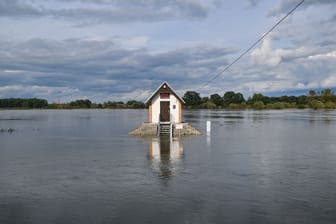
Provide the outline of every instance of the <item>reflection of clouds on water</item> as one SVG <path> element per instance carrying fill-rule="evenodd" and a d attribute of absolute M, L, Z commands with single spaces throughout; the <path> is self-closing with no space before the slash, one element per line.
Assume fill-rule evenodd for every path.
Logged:
<path fill-rule="evenodd" d="M 336 117 L 332 110 L 320 110 L 314 111 L 316 110 L 311 110 L 308 115 L 309 122 L 312 124 L 317 124 L 328 125 L 332 124 L 336 121 Z"/>
<path fill-rule="evenodd" d="M 158 138 L 153 138 L 149 144 L 149 158 L 151 162 L 151 166 L 154 173 L 158 174 L 161 179 L 167 179 L 176 174 L 181 167 L 181 163 L 183 159 L 183 147 L 182 143 L 179 138 L 175 138 L 171 139 L 168 137 L 162 137 Z"/>

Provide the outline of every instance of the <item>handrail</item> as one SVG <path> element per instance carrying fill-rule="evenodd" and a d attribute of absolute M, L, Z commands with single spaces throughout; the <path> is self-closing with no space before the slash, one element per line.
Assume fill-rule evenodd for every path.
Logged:
<path fill-rule="evenodd" d="M 171 121 L 170 124 L 170 140 L 172 140 L 173 135 L 173 131 L 172 128 L 173 130 L 173 125 Z"/>
<path fill-rule="evenodd" d="M 158 124 L 157 129 L 157 136 L 160 136 L 160 131 L 161 133 L 160 128 L 160 116 L 161 116 L 159 112 Z"/>
<path fill-rule="evenodd" d="M 173 122 L 174 124 L 173 119 L 173 115 L 174 114 L 170 113 L 170 139 L 172 142 L 173 132 Z"/>

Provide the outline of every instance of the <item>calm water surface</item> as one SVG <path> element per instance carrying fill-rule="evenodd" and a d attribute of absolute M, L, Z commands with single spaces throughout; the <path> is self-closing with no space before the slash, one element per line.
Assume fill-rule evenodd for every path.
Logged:
<path fill-rule="evenodd" d="M 166 139 L 144 139 L 128 136 L 128 132 L 147 118 L 147 110 L 66 110 L 35 111 L 0 111 L 0 129 L 14 128 L 14 133 L 0 132 L 0 223 L 9 224 L 13 223 L 36 224 L 60 223 L 64 224 L 81 223 L 231 223 L 336 223 L 336 111 L 287 110 L 283 111 L 222 111 L 198 110 L 184 111 L 184 119 L 205 133 L 206 120 L 212 120 L 212 131 L 210 136 L 205 134 L 200 136 L 175 139 L 171 142 Z"/>

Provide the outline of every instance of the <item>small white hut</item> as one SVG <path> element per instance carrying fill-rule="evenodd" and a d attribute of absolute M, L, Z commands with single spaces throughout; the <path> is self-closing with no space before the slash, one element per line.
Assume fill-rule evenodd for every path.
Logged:
<path fill-rule="evenodd" d="M 201 133 L 189 124 L 182 121 L 182 106 L 185 102 L 184 101 L 167 82 L 163 82 L 153 93 L 145 102 L 148 106 L 148 122 L 142 123 L 141 125 L 129 132 L 130 135 L 145 136 L 155 136 L 168 135 L 172 137 L 190 135 L 198 135 Z"/>
<path fill-rule="evenodd" d="M 149 105 L 148 112 L 148 122 L 151 123 L 178 123 L 182 123 L 182 106 L 185 102 L 167 82 L 163 82 L 153 93 L 145 102 L 145 103 Z"/>

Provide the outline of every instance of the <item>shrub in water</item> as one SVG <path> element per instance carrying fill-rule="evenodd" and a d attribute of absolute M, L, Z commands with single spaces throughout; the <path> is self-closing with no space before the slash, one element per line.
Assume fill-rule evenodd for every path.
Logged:
<path fill-rule="evenodd" d="M 316 100 L 315 99 L 311 101 L 311 107 L 316 110 L 319 109 L 324 109 L 325 107 L 324 103 L 320 102 L 322 101 Z"/>
<path fill-rule="evenodd" d="M 325 103 L 325 108 L 330 109 L 335 109 L 336 108 L 336 104 L 333 102 L 329 101 Z"/>
<path fill-rule="evenodd" d="M 200 107 L 204 109 L 216 109 L 217 108 L 216 104 L 212 103 L 214 102 L 209 101 L 208 102 L 201 104 L 201 106 Z"/>
<path fill-rule="evenodd" d="M 254 109 L 260 110 L 265 108 L 265 106 L 263 102 L 264 101 L 256 101 L 253 105 Z"/>
<path fill-rule="evenodd" d="M 239 104 L 231 103 L 229 105 L 229 109 L 241 109 L 241 106 Z"/>
<path fill-rule="evenodd" d="M 303 104 L 298 104 L 297 107 L 299 109 L 305 109 L 307 107 Z"/>

